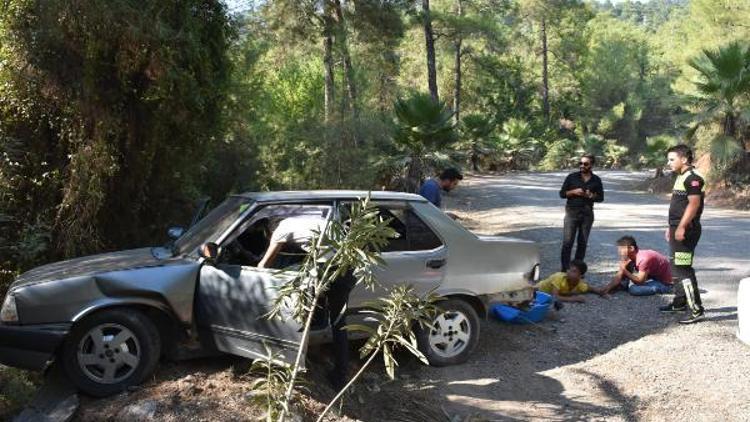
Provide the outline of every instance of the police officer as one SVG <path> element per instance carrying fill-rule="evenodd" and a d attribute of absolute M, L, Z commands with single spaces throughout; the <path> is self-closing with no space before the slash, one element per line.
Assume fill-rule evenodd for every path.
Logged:
<path fill-rule="evenodd" d="M 680 312 L 690 310 L 690 315 L 686 318 L 678 321 L 683 324 L 689 324 L 697 322 L 704 318 L 704 310 L 702 306 L 697 280 L 693 266 L 694 251 L 701 235 L 701 228 L 700 219 L 704 206 L 705 180 L 694 169 L 692 165 L 693 155 L 691 150 L 687 145 L 681 144 L 668 149 L 668 164 L 677 175 L 672 194 L 668 218 L 669 226 L 666 231 L 665 236 L 670 245 L 671 253 L 672 272 L 676 280 L 674 284 L 675 294 L 671 303 L 659 309 L 663 312 Z"/>

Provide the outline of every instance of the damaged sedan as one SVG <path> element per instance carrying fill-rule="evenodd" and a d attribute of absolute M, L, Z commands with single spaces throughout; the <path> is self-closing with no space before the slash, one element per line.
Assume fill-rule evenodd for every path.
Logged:
<path fill-rule="evenodd" d="M 357 191 L 256 192 L 231 196 L 186 231 L 175 227 L 168 232 L 175 239 L 166 247 L 153 247 L 91 256 L 45 265 L 24 273 L 11 285 L 0 310 L 0 364 L 42 371 L 55 360 L 79 389 L 94 396 L 109 395 L 141 382 L 153 373 L 161 357 L 176 359 L 219 352 L 255 359 L 265 356 L 268 345 L 284 360 L 292 361 L 301 341 L 301 327 L 290 318 L 265 319 L 275 299 L 276 287 L 295 276 L 295 266 L 302 258 L 294 251 L 283 251 L 273 268 L 258 268 L 257 263 L 269 244 L 270 232 L 284 219 L 315 214 L 326 219 L 341 219 L 341 210 L 369 194 Z M 538 279 L 540 257 L 536 243 L 498 236 L 476 236 L 418 195 L 390 192 L 373 192 L 371 198 L 379 212 L 399 235 L 381 251 L 386 265 L 378 269 L 377 280 L 385 286 L 408 282 L 421 294 L 433 290 L 445 299 L 438 303 L 443 312 L 436 317 L 431 327 L 418 332 L 419 347 L 432 365 L 448 365 L 466 362 L 479 341 L 480 319 L 486 316 L 490 303 L 513 303 L 531 299 L 531 284 Z M 361 304 L 384 293 L 358 287 L 351 293 L 348 310 L 350 323 L 360 318 Z M 212 259 L 207 259 L 206 251 L 213 251 Z M 327 341 L 323 336 L 311 341 Z"/>

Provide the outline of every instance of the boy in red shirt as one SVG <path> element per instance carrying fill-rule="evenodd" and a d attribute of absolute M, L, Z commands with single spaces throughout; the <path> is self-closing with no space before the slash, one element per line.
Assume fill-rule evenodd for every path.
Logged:
<path fill-rule="evenodd" d="M 623 236 L 617 241 L 618 253 L 621 259 L 618 272 L 610 283 L 604 288 L 605 294 L 614 291 L 621 287 L 627 290 L 631 295 L 640 296 L 668 293 L 672 291 L 672 281 L 671 264 L 668 258 L 652 250 L 642 250 L 638 248 L 635 238 L 631 236 Z"/>

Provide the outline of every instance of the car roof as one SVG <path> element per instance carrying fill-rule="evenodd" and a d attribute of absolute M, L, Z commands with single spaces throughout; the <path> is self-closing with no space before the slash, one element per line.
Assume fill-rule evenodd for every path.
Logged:
<path fill-rule="evenodd" d="M 375 191 L 337 190 L 310 190 L 306 191 L 284 191 L 262 192 L 250 192 L 239 194 L 238 196 L 249 198 L 259 202 L 294 201 L 349 199 L 365 198 L 370 193 L 372 200 L 392 200 L 413 201 L 426 202 L 425 198 L 419 195 L 401 192 L 383 191 Z"/>

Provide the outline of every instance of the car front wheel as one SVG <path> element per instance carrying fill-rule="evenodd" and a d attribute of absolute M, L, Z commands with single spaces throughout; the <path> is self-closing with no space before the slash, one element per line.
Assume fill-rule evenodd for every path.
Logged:
<path fill-rule="evenodd" d="M 418 329 L 417 336 L 420 351 L 424 354 L 431 365 L 436 366 L 444 366 L 458 364 L 466 362 L 478 343 L 479 333 L 479 318 L 473 307 L 465 301 L 458 299 L 450 299 L 439 302 L 439 307 L 442 312 L 436 316 L 431 326 Z"/>
<path fill-rule="evenodd" d="M 63 345 L 62 354 L 62 363 L 66 373 L 71 380 L 81 391 L 94 396 L 103 397 L 122 391 L 131 386 L 138 384 L 152 374 L 158 362 L 161 350 L 161 343 L 158 330 L 152 321 L 142 313 L 135 310 L 112 309 L 100 312 L 88 317 L 75 326 Z"/>

